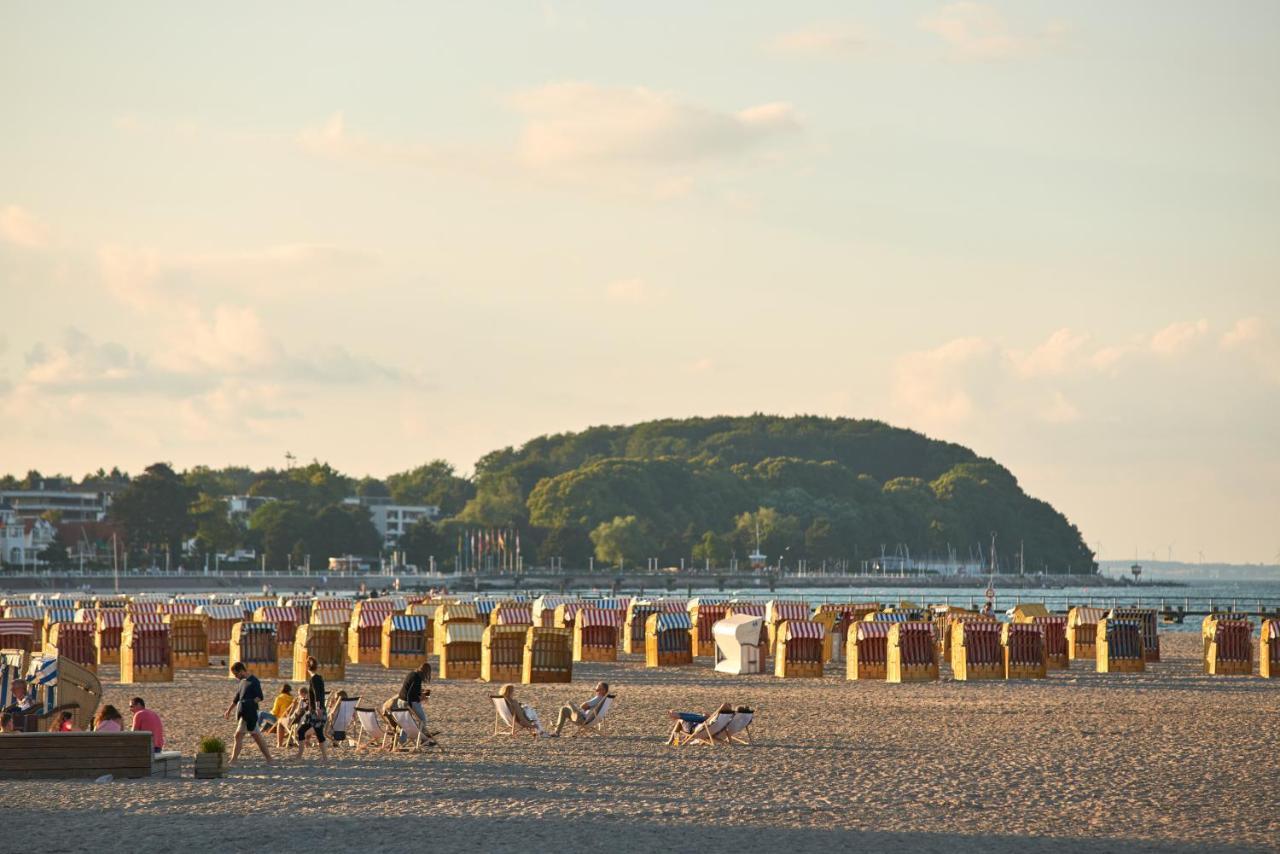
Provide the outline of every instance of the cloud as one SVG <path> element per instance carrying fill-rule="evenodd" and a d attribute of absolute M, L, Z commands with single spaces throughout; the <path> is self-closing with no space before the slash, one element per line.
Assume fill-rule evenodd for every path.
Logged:
<path fill-rule="evenodd" d="M 25 355 L 25 370 L 20 381 L 33 387 L 65 391 L 80 391 L 130 383 L 147 371 L 145 359 L 114 342 L 97 342 L 77 328 L 68 328 L 64 333 L 61 343 L 53 345 L 38 343 Z"/>
<path fill-rule="evenodd" d="M 1076 367 L 1079 359 L 1091 337 L 1086 333 L 1077 333 L 1067 327 L 1056 331 L 1044 342 L 1024 356 L 1017 353 L 1009 353 L 1019 375 L 1026 377 L 1051 376 L 1064 374 Z"/>
<path fill-rule="evenodd" d="M 1265 380 L 1274 383 L 1280 384 L 1280 337 L 1270 325 L 1261 318 L 1256 316 L 1239 319 L 1219 340 L 1219 347 L 1224 352 L 1242 355 L 1251 362 Z"/>
<path fill-rule="evenodd" d="M 872 39 L 862 27 L 850 24 L 828 24 L 813 26 L 780 34 L 765 44 L 769 52 L 781 55 L 838 58 L 864 53 L 872 43 Z"/>
<path fill-rule="evenodd" d="M 526 121 L 520 136 L 517 153 L 521 161 L 536 168 L 608 163 L 659 164 L 685 163 L 741 153 L 777 137 L 798 131 L 800 124 L 791 105 L 782 102 L 766 103 L 730 113 L 689 104 L 670 94 L 641 87 L 602 87 L 580 81 L 550 84 L 519 93 L 510 100 L 514 108 Z"/>
<path fill-rule="evenodd" d="M 1207 320 L 1202 319 L 1194 322 L 1188 321 L 1174 323 L 1156 332 L 1151 338 L 1149 344 L 1150 351 L 1161 356 L 1173 356 L 1184 352 L 1209 332 L 1209 325 Z"/>
<path fill-rule="evenodd" d="M 25 249 L 40 249 L 48 246 L 49 236 L 47 228 L 25 209 L 15 205 L 8 205 L 0 209 L 0 240 Z"/>
<path fill-rule="evenodd" d="M 954 339 L 934 349 L 910 353 L 900 358 L 896 367 L 892 395 L 894 405 L 932 422 L 948 423 L 968 420 L 974 413 L 975 405 L 964 378 L 972 371 L 985 365 L 985 370 L 990 370 L 997 355 L 995 347 L 989 342 L 977 337 Z"/>
<path fill-rule="evenodd" d="M 355 248 L 325 244 L 298 243 L 272 246 L 261 249 L 211 253 L 163 253 L 155 249 L 104 245 L 97 252 L 99 272 L 108 290 L 115 298 L 142 312 L 182 306 L 208 292 L 225 299 L 229 292 L 239 290 L 259 298 L 264 292 L 284 293 L 304 289 L 310 294 L 326 282 L 343 286 L 356 280 L 356 274 L 374 268 L 380 260 L 376 254 Z"/>
<path fill-rule="evenodd" d="M 934 348 L 905 354 L 896 361 L 891 395 L 893 405 L 910 422 L 943 428 L 984 418 L 998 418 L 1064 424 L 1101 414 L 1098 401 L 1101 388 L 1120 388 L 1119 383 L 1147 384 L 1159 378 L 1163 382 L 1193 366 L 1210 375 L 1228 377 L 1240 370 L 1240 363 L 1207 364 L 1195 345 L 1210 333 L 1210 324 L 1203 320 L 1174 322 L 1150 334 L 1136 334 L 1119 343 L 1097 344 L 1089 333 L 1061 327 L 1029 350 L 1006 347 L 994 340 L 978 337 L 957 338 Z M 1221 352 L 1241 352 L 1268 377 L 1280 382 L 1280 341 L 1272 337 L 1257 318 L 1245 318 L 1219 339 Z"/>
<path fill-rule="evenodd" d="M 957 57 L 973 60 L 998 60 L 1027 55 L 1050 46 L 1061 39 L 1067 32 L 1066 26 L 1060 22 L 1052 22 L 1039 32 L 1029 33 L 1015 33 L 1001 13 L 989 5 L 966 1 L 949 4 L 920 19 L 919 24 L 921 28 L 938 36 L 949 46 Z"/>
<path fill-rule="evenodd" d="M 611 301 L 635 305 L 645 302 L 651 296 L 644 280 L 639 278 L 630 278 L 610 282 L 606 288 L 606 294 Z"/>

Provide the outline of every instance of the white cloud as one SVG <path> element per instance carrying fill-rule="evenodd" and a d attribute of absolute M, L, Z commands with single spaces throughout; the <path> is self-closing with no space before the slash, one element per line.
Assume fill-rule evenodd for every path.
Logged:
<path fill-rule="evenodd" d="M 1197 341 L 1208 334 L 1209 325 L 1207 320 L 1175 322 L 1156 332 L 1149 341 L 1149 349 L 1154 353 L 1161 356 L 1173 356 L 1185 352 Z"/>
<path fill-rule="evenodd" d="M 1044 342 L 1024 356 L 1018 353 L 1011 353 L 1010 357 L 1014 363 L 1016 371 L 1023 377 L 1051 376 L 1064 374 L 1078 367 L 1082 353 L 1091 338 L 1087 333 L 1078 333 L 1068 328 L 1063 328 L 1056 331 Z"/>
<path fill-rule="evenodd" d="M 127 383 L 137 379 L 146 371 L 146 361 L 137 354 L 114 342 L 97 342 L 78 329 L 68 328 L 60 344 L 52 345 L 37 343 L 25 356 L 25 368 L 20 382 L 34 387 L 67 391 L 94 389 Z"/>
<path fill-rule="evenodd" d="M 965 377 L 976 368 L 990 370 L 997 350 L 991 343 L 975 336 L 954 340 L 930 350 L 909 353 L 899 359 L 896 369 L 892 397 L 895 406 L 933 423 L 949 423 L 968 420 L 974 413 L 975 406 Z"/>
<path fill-rule="evenodd" d="M 1073 422 L 1080 419 L 1080 413 L 1076 406 L 1060 391 L 1055 390 L 1052 394 L 1050 401 L 1038 414 L 1040 419 L 1047 422 L 1060 424 Z"/>
<path fill-rule="evenodd" d="M 1231 350 L 1248 346 L 1266 337 L 1267 329 L 1265 322 L 1260 317 L 1249 317 L 1238 320 L 1230 330 L 1222 335 L 1220 339 L 1220 346 L 1224 349 Z"/>
<path fill-rule="evenodd" d="M 40 249 L 48 246 L 49 236 L 47 228 L 25 209 L 15 205 L 8 205 L 0 209 L 0 240 L 27 249 Z"/>
<path fill-rule="evenodd" d="M 609 299 L 615 302 L 637 305 L 646 301 L 649 296 L 649 291 L 644 280 L 639 278 L 629 278 L 610 282 L 605 289 Z"/>
<path fill-rule="evenodd" d="M 580 81 L 550 84 L 519 93 L 510 102 L 525 119 L 517 153 L 522 162 L 537 168 L 606 163 L 682 163 L 744 152 L 772 138 L 798 130 L 800 125 L 792 107 L 785 103 L 760 104 L 731 114 L 683 102 L 675 96 L 643 87 L 602 87 Z"/>
<path fill-rule="evenodd" d="M 1068 29 L 1060 22 L 1052 22 L 1041 31 L 1032 33 L 1019 33 L 1014 31 L 1001 12 L 991 6 L 966 0 L 949 4 L 920 20 L 921 27 L 943 39 L 958 57 L 977 60 L 989 60 L 1004 59 L 1028 54 L 1044 48 L 1061 39 Z"/>
<path fill-rule="evenodd" d="M 787 55 L 831 57 L 843 57 L 862 53 L 871 45 L 873 40 L 862 27 L 848 23 L 817 25 L 780 34 L 765 45 L 771 53 Z"/>
<path fill-rule="evenodd" d="M 1219 338 L 1219 347 L 1225 352 L 1242 355 L 1250 360 L 1265 380 L 1280 384 L 1280 338 L 1269 324 L 1259 317 L 1247 317 L 1239 320 L 1225 333 Z"/>
<path fill-rule="evenodd" d="M 260 249 L 210 253 L 163 253 L 155 249 L 105 245 L 98 249 L 98 268 L 108 290 L 113 296 L 136 310 L 149 311 L 180 308 L 208 293 L 223 298 L 235 291 L 259 298 L 265 293 L 284 293 L 301 289 L 313 295 L 318 287 L 329 284 L 345 287 L 357 279 L 354 274 L 372 268 L 379 260 L 375 254 L 354 248 L 324 244 L 297 243 L 271 246 Z"/>

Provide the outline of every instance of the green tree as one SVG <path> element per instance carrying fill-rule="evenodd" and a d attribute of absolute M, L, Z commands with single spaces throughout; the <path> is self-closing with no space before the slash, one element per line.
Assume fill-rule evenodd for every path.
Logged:
<path fill-rule="evenodd" d="M 588 532 L 582 528 L 574 526 L 565 526 L 546 530 L 545 535 L 537 545 L 537 555 L 540 562 L 547 565 L 552 557 L 561 559 L 568 568 L 586 568 L 595 548 Z"/>
<path fill-rule="evenodd" d="M 699 561 L 709 561 L 713 567 L 726 565 L 730 559 L 731 549 L 726 539 L 712 531 L 707 530 L 692 548 L 692 557 Z"/>
<path fill-rule="evenodd" d="M 340 504 L 326 507 L 315 516 L 308 526 L 305 540 L 314 565 L 318 561 L 320 566 L 327 566 L 329 558 L 347 555 L 367 556 L 380 554 L 382 546 L 382 539 L 365 508 L 356 505 Z"/>
<path fill-rule="evenodd" d="M 523 495 L 518 482 L 514 477 L 503 477 L 486 480 L 456 518 L 465 523 L 483 526 L 499 527 L 512 526 L 519 527 L 527 522 L 527 511 Z"/>
<path fill-rule="evenodd" d="M 110 508 L 110 518 L 122 528 L 130 549 L 144 551 L 154 560 L 167 549 L 176 560 L 180 556 L 183 541 L 195 531 L 195 524 L 188 511 L 196 496 L 192 490 L 168 464 L 157 463 L 150 466 L 115 498 Z"/>
<path fill-rule="evenodd" d="M 273 569 L 285 569 L 295 546 L 300 540 L 304 543 L 312 519 L 298 503 L 290 501 L 276 501 L 264 504 L 253 513 L 249 521 L 250 528 L 257 536 L 268 566 Z M 319 562 L 319 567 L 325 567 L 325 562 Z M 313 555 L 313 564 L 318 559 Z"/>
<path fill-rule="evenodd" d="M 68 536 L 63 526 L 56 526 L 54 538 L 39 554 L 39 560 L 55 568 L 67 568 L 71 563 L 69 551 L 75 545 Z"/>
<path fill-rule="evenodd" d="M 453 466 L 445 460 L 437 459 L 415 468 L 388 476 L 386 484 L 394 501 L 399 504 L 440 506 L 443 516 L 449 517 L 459 513 L 476 492 L 474 484 L 464 478 L 457 476 Z"/>
<path fill-rule="evenodd" d="M 228 505 L 226 500 L 202 493 L 191 508 L 190 514 L 195 524 L 195 542 L 196 550 L 199 555 L 230 552 L 241 544 L 242 534 L 241 528 L 228 518 Z"/>
<path fill-rule="evenodd" d="M 372 477 L 367 476 L 362 478 L 356 483 L 355 490 L 356 495 L 362 497 L 390 497 L 390 492 L 386 484 L 382 481 Z"/>
<path fill-rule="evenodd" d="M 449 565 L 457 551 L 456 537 L 450 538 L 448 534 L 429 519 L 421 519 L 407 530 L 401 537 L 398 546 L 404 551 L 407 562 L 424 569 L 428 567 L 430 558 L 434 557 L 438 564 Z"/>
<path fill-rule="evenodd" d="M 625 569 L 627 559 L 637 564 L 641 559 L 656 556 L 657 542 L 647 525 L 633 515 L 624 517 L 616 517 L 608 522 L 603 522 L 591 531 L 590 538 L 595 547 L 595 557 L 606 564 L 615 564 Z"/>

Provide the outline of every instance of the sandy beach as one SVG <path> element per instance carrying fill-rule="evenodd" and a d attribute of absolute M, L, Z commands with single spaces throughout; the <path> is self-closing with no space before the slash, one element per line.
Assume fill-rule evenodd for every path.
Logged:
<path fill-rule="evenodd" d="M 1201 675 L 1197 634 L 1164 634 L 1164 660 L 1140 675 L 1099 675 L 1081 665 L 1038 682 L 951 682 L 905 685 L 845 681 L 842 666 L 830 665 L 822 681 L 716 675 L 705 658 L 686 668 L 646 670 L 639 656 L 613 664 L 578 664 L 572 685 L 518 686 L 517 693 L 549 722 L 563 700 L 585 700 L 596 680 L 607 679 L 620 697 L 608 738 L 492 738 L 491 685 L 475 682 L 434 681 L 428 709 L 447 751 L 424 754 L 337 752 L 333 765 L 318 765 L 317 756 L 267 767 L 249 744 L 240 764 L 221 781 L 180 780 L 8 783 L 0 788 L 0 805 L 10 826 L 40 828 L 41 849 L 94 852 L 113 848 L 235 850 L 301 845 L 308 849 L 567 850 L 813 850 L 844 846 L 927 851 L 1167 851 L 1272 850 L 1280 845 L 1280 803 L 1272 778 L 1280 711 L 1280 682 Z M 106 701 L 123 708 L 129 696 L 141 693 L 166 722 L 169 745 L 189 755 L 200 735 L 231 733 L 221 715 L 234 689 L 221 670 L 181 671 L 173 684 L 121 686 L 114 666 L 103 671 Z M 705 710 L 723 701 L 751 704 L 759 710 L 753 746 L 673 749 L 664 745 L 666 708 Z M 347 681 L 330 685 L 379 703 L 394 692 L 401 675 L 373 666 L 349 666 Z M 263 681 L 270 698 L 280 680 Z"/>

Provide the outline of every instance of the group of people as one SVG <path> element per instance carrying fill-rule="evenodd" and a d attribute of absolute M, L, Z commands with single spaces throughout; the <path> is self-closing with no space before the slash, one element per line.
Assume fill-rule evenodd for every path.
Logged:
<path fill-rule="evenodd" d="M 0 732 L 9 733 L 28 730 L 27 722 L 31 717 L 39 714 L 38 700 L 24 679 L 15 679 L 11 686 L 12 697 L 9 704 L 0 712 Z M 144 698 L 138 696 L 131 698 L 128 708 L 131 714 L 129 730 L 149 733 L 152 738 L 153 752 L 159 753 L 164 747 L 164 727 L 160 716 L 153 710 L 147 708 Z M 102 704 L 94 717 L 88 730 L 96 732 L 126 732 L 124 716 L 113 704 Z M 78 732 L 74 713 L 68 709 L 55 709 L 51 723 L 46 730 L 50 732 Z"/>
<path fill-rule="evenodd" d="M 315 658 L 310 656 L 307 661 L 307 678 L 295 697 L 290 683 L 283 684 L 269 711 L 259 710 L 265 699 L 260 680 L 241 662 L 232 665 L 232 673 L 238 680 L 237 691 L 223 715 L 228 721 L 234 716 L 237 722 L 230 763 L 234 764 L 239 758 L 246 734 L 252 739 L 268 763 L 274 760 L 264 735 L 275 732 L 277 750 L 285 750 L 290 739 L 296 744 L 295 759 L 302 759 L 305 745 L 313 738 L 319 749 L 322 762 L 328 762 L 327 735 L 337 742 L 346 740 L 345 724 L 336 723 L 336 713 L 341 703 L 349 698 L 345 691 L 337 691 L 326 701 L 326 687 Z M 382 716 L 389 720 L 393 711 L 405 710 L 411 713 L 427 736 L 426 745 L 436 747 L 435 733 L 427 732 L 427 717 L 423 703 L 431 692 L 423 686 L 431 680 L 431 665 L 424 661 L 420 667 L 407 673 L 398 692 L 386 701 L 381 708 Z"/>
<path fill-rule="evenodd" d="M 234 764 L 239 758 L 246 734 L 252 739 L 268 764 L 274 760 L 263 734 L 274 731 L 277 737 L 277 749 L 284 750 L 290 733 L 296 740 L 296 758 L 301 760 L 306 742 L 313 737 L 318 745 L 322 762 L 328 762 L 325 731 L 331 708 L 326 703 L 326 688 L 315 657 L 308 657 L 306 680 L 294 698 L 290 684 L 285 683 L 269 711 L 261 711 L 259 706 L 265 699 L 260 680 L 240 661 L 232 665 L 231 672 L 238 682 L 235 695 L 224 713 L 224 719 L 231 720 L 233 713 L 237 722 L 229 764 Z M 332 700 L 334 707 L 346 695 L 339 691 Z"/>
<path fill-rule="evenodd" d="M 609 695 L 609 685 L 603 681 L 596 685 L 592 696 L 579 705 L 567 701 L 560 709 L 553 729 L 549 732 L 543 728 L 536 710 L 532 706 L 516 701 L 513 685 L 509 683 L 501 686 L 497 696 L 505 702 L 513 720 L 521 729 L 526 730 L 535 737 L 559 737 L 566 724 L 571 721 L 579 725 L 587 725 L 594 721 L 602 709 Z"/>

